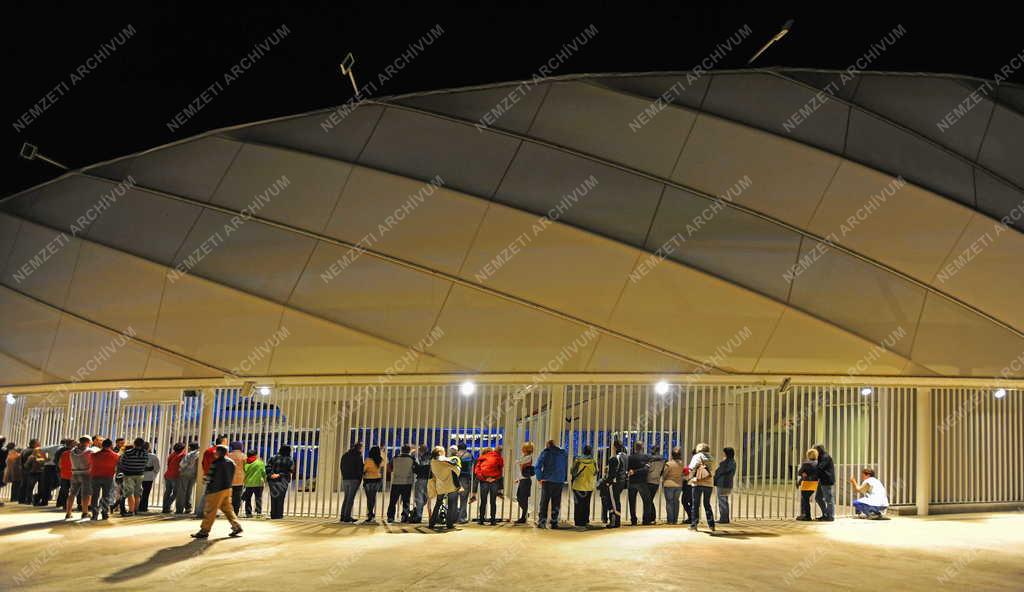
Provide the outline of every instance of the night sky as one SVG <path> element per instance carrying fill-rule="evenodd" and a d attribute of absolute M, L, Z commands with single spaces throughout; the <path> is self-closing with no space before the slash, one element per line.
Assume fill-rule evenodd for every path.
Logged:
<path fill-rule="evenodd" d="M 1016 16 L 983 7 L 933 5 L 932 16 L 893 13 L 892 4 L 818 3 L 812 8 L 765 8 L 765 3 L 716 2 L 713 9 L 686 2 L 558 3 L 556 10 L 539 3 L 370 3 L 348 6 L 344 3 L 290 3 L 160 3 L 161 7 L 97 10 L 88 3 L 7 2 L 4 6 L 4 133 L 0 158 L 3 163 L 3 196 L 61 174 L 50 165 L 18 159 L 18 150 L 25 140 L 39 146 L 42 153 L 75 168 L 195 135 L 210 129 L 338 105 L 352 97 L 351 84 L 338 73 L 337 65 L 349 50 L 355 53 L 357 77 L 374 77 L 434 25 L 441 25 L 444 33 L 373 95 L 378 97 L 409 92 L 530 78 L 560 47 L 593 23 L 599 33 L 559 68 L 556 74 L 690 69 L 743 26 L 751 26 L 751 36 L 716 65 L 716 69 L 739 68 L 789 18 L 796 19 L 792 33 L 762 56 L 755 65 L 844 69 L 895 27 L 903 25 L 907 33 L 871 65 L 875 70 L 948 72 L 989 78 L 1024 48 Z M 189 121 L 172 133 L 166 123 L 283 24 L 291 31 Z M 71 85 L 72 73 L 129 25 L 135 32 L 105 60 Z M 68 89 L 20 131 L 13 123 L 61 83 Z M 977 7 L 978 16 L 959 14 Z M 426 11 L 424 4 L 448 7 Z M 1024 82 L 1018 71 L 1011 81 Z"/>

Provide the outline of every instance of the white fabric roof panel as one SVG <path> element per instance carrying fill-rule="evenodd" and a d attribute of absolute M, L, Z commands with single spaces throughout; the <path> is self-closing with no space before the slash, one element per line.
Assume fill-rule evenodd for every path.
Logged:
<path fill-rule="evenodd" d="M 945 133 L 923 127 L 976 81 L 944 76 L 865 74 L 847 83 L 792 131 L 783 122 L 816 94 L 811 87 L 842 79 L 837 72 L 753 70 L 691 77 L 687 73 L 573 76 L 531 85 L 488 131 L 473 125 L 523 85 L 513 83 L 419 94 L 224 129 L 75 172 L 1 201 L 0 246 L 4 291 L 16 314 L 0 314 L 0 383 L 19 384 L 71 374 L 107 336 L 131 326 L 141 339 L 103 373 L 116 379 L 213 376 L 244 363 L 246 374 L 380 373 L 438 326 L 445 334 L 408 372 L 536 372 L 569 345 L 575 351 L 562 370 L 598 372 L 686 372 L 707 360 L 711 372 L 843 373 L 897 331 L 901 337 L 872 362 L 872 374 L 993 376 L 1024 350 L 1024 321 L 1014 301 L 1023 238 L 1012 228 L 978 250 L 976 239 L 1002 215 L 1024 211 L 1016 136 L 1015 86 L 1004 86 Z M 11 273 L 33 258 L 128 173 L 139 186 L 116 199 L 78 238 L 60 247 L 20 282 Z M 169 282 L 166 274 L 219 230 L 222 240 L 195 262 L 194 273 Z M 283 177 L 287 182 L 226 237 L 226 224 Z M 859 211 L 897 175 L 911 181 L 860 217 Z M 265 345 L 280 328 L 295 329 L 274 348 Z M 359 244 L 372 251 L 360 254 L 337 241 Z M 1024 213 L 1007 220 L 1020 229 Z M 980 129 L 987 108 L 992 124 Z M 718 205 L 706 197 L 726 194 Z M 819 236 L 839 245 L 820 246 Z"/>

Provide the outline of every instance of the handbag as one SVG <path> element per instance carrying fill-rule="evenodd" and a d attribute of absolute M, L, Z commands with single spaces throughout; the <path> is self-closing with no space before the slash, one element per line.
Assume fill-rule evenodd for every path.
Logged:
<path fill-rule="evenodd" d="M 705 480 L 711 477 L 711 474 L 704 463 L 701 463 L 696 469 L 694 474 L 693 481 L 698 481 Z"/>

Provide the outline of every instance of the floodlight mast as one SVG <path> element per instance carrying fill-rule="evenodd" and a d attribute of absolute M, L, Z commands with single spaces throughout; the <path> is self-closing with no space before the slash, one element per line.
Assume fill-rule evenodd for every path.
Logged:
<path fill-rule="evenodd" d="M 359 96 L 359 91 L 356 82 L 354 78 L 353 67 L 355 60 L 354 56 L 350 51 L 339 65 L 340 70 L 342 74 L 348 76 L 352 85 L 355 95 Z"/>
<path fill-rule="evenodd" d="M 748 60 L 748 64 L 752 63 L 766 51 L 769 47 L 783 38 L 791 29 L 794 23 L 794 19 L 788 19 L 783 25 L 780 31 L 777 33 L 767 42 Z"/>
<path fill-rule="evenodd" d="M 44 155 L 38 151 L 38 147 L 32 144 L 25 142 L 21 148 L 19 155 L 22 158 L 30 161 L 38 159 L 64 170 L 68 170 L 68 167 Z"/>

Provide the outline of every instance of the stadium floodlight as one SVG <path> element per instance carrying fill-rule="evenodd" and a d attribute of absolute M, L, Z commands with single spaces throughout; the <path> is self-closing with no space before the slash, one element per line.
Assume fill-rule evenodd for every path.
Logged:
<path fill-rule="evenodd" d="M 26 160 L 41 160 L 64 170 L 68 170 L 68 167 L 44 155 L 38 151 L 38 147 L 32 144 L 25 142 L 21 148 L 19 156 Z"/>
<path fill-rule="evenodd" d="M 794 19 L 788 19 L 783 25 L 780 31 L 777 33 L 767 42 L 752 56 L 748 62 L 748 64 L 752 63 L 772 45 L 782 39 L 791 29 L 794 23 Z"/>
<path fill-rule="evenodd" d="M 350 79 L 355 95 L 358 96 L 359 92 L 355 79 L 354 80 L 353 66 L 355 62 L 354 56 L 350 51 L 339 65 L 341 73 Z"/>

